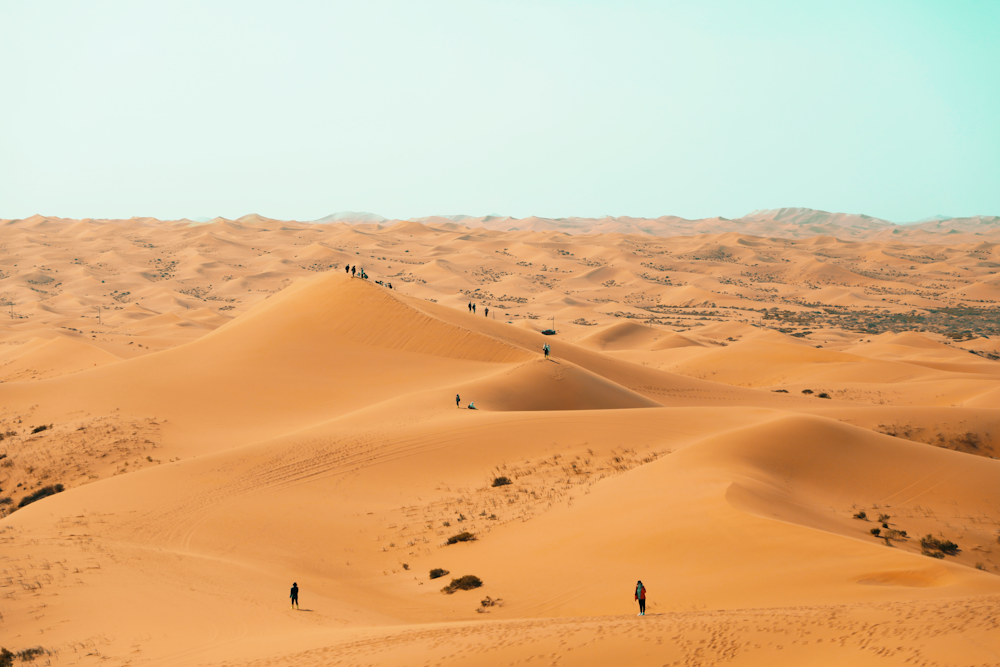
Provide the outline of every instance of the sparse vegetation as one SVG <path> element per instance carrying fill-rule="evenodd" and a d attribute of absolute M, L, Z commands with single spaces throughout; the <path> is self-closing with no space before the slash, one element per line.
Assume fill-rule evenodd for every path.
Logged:
<path fill-rule="evenodd" d="M 803 389 L 801 393 L 805 394 L 810 395 L 814 393 L 811 389 Z"/>
<path fill-rule="evenodd" d="M 32 503 L 52 495 L 62 492 L 64 488 L 62 484 L 56 484 L 54 485 L 46 486 L 29 495 L 22 498 L 18 504 L 18 508 L 22 508 Z"/>
<path fill-rule="evenodd" d="M 862 510 L 854 514 L 853 517 L 854 519 L 863 520 L 868 520 L 866 512 Z"/>
<path fill-rule="evenodd" d="M 34 428 L 31 432 L 31 434 L 35 434 L 48 430 L 53 426 L 51 425 L 44 425 L 44 424 Z"/>
<path fill-rule="evenodd" d="M 929 533 L 919 541 L 922 549 L 922 554 L 942 559 L 944 555 L 957 555 L 959 551 L 958 545 L 948 540 L 940 540 Z"/>
<path fill-rule="evenodd" d="M 448 545 L 455 544 L 461 542 L 476 541 L 476 536 L 470 532 L 464 531 L 448 538 L 447 543 Z"/>
<path fill-rule="evenodd" d="M 891 517 L 890 515 L 882 513 L 880 513 L 878 517 L 878 522 L 883 523 L 888 522 Z"/>
<path fill-rule="evenodd" d="M 818 398 L 825 399 L 831 399 L 831 397 L 828 393 L 824 392 L 817 394 Z"/>
<path fill-rule="evenodd" d="M 482 586 L 483 584 L 480 578 L 474 575 L 466 575 L 452 580 L 449 585 L 445 586 L 441 591 L 449 595 L 459 590 L 471 590 Z"/>
<path fill-rule="evenodd" d="M 449 571 L 442 568 L 435 568 L 430 570 L 429 577 L 431 580 L 445 576 L 451 573 Z"/>
<path fill-rule="evenodd" d="M 876 537 L 880 537 L 881 529 L 879 528 L 872 528 L 870 531 L 871 534 Z"/>
<path fill-rule="evenodd" d="M 512 481 L 507 477 L 505 476 L 495 477 L 492 484 L 493 487 L 498 487 L 512 484 Z"/>
<path fill-rule="evenodd" d="M 775 389 L 777 390 L 772 390 L 773 393 L 789 393 L 788 390 L 782 389 Z"/>

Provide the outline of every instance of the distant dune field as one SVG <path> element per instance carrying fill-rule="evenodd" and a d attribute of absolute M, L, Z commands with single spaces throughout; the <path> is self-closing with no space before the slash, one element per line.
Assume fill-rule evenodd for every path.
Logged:
<path fill-rule="evenodd" d="M 1000 648 L 1000 219 L 979 216 L 899 226 L 865 216 L 780 208 L 735 220 L 438 218 L 392 222 L 370 214 L 336 214 L 314 224 L 247 217 L 209 222 L 33 218 L 0 222 L 0 645 L 16 653 L 38 647 L 34 664 L 270 666 L 331 665 L 735 665 L 997 665 Z M 633 592 L 639 578 L 649 587 L 647 615 L 639 619 Z M 483 585 L 449 593 L 441 590 L 467 574 Z M 291 582 L 300 586 L 300 610 L 289 609 Z"/>

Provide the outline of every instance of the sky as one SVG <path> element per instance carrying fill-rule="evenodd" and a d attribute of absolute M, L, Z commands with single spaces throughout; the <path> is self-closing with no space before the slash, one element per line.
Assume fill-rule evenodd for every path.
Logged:
<path fill-rule="evenodd" d="M 365 2 L 240 1 L 66 2 L 0 0 L 0 219 L 44 215 L 78 218 L 241 216 L 249 212 L 280 219 L 312 220 L 337 211 L 371 211 L 393 219 L 440 214 L 536 216 L 738 217 L 756 209 L 796 206 L 864 214 L 900 222 L 941 215 L 1000 215 L 1000 1 L 722 2 L 559 1 Z"/>

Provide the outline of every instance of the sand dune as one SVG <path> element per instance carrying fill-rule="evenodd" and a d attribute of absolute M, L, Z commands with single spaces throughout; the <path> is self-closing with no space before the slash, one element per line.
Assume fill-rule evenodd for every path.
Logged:
<path fill-rule="evenodd" d="M 0 500 L 0 576 L 0 645 L 18 651 L 38 645 L 47 664 L 222 665 L 684 665 L 995 664 L 1000 642 L 994 610 L 1000 597 L 1000 335 L 996 315 L 996 219 L 970 218 L 900 226 L 865 216 L 780 208 L 731 220 L 445 217 L 393 222 L 370 214 L 335 215 L 318 224 L 246 216 L 200 224 L 149 219 L 75 221 L 43 216 L 1 222 L 0 313 Z M 649 586 L 648 616 L 638 619 L 631 593 L 638 578 Z M 482 578 L 482 587 L 445 594 L 441 588 L 464 574 Z M 291 581 L 301 586 L 301 610 L 287 608 Z M 366 270 L 370 279 L 351 278 L 344 265 Z M 65 490 L 30 501 L 55 483 Z"/>

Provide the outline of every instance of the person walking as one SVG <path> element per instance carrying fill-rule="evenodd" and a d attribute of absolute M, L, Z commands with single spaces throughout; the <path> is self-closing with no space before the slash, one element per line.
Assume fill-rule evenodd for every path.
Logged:
<path fill-rule="evenodd" d="M 640 611 L 638 615 L 643 616 L 645 615 L 646 597 L 646 589 L 640 579 L 637 583 L 635 593 L 635 598 L 639 603 L 639 607 Z"/>
<path fill-rule="evenodd" d="M 352 280 L 355 276 L 356 270 L 356 266 L 352 266 L 351 269 Z"/>
<path fill-rule="evenodd" d="M 484 312 L 485 317 L 489 318 L 488 317 L 489 313 L 489 308 L 487 307 L 485 307 Z"/>
<path fill-rule="evenodd" d="M 472 312 L 473 308 L 472 304 L 473 303 L 469 302 L 468 307 L 469 312 Z"/>
<path fill-rule="evenodd" d="M 345 273 L 349 273 L 350 271 L 350 265 L 348 264 L 346 265 L 345 266 Z"/>
<path fill-rule="evenodd" d="M 461 402 L 460 395 L 458 394 L 456 394 L 456 407 L 459 408 L 460 408 L 460 400 Z"/>
<path fill-rule="evenodd" d="M 298 609 L 298 587 L 296 582 L 294 581 L 290 592 L 291 606 L 294 609 Z"/>
<path fill-rule="evenodd" d="M 550 352 L 550 348 L 548 344 L 547 343 L 543 345 L 543 351 L 545 359 L 548 359 Z"/>
<path fill-rule="evenodd" d="M 476 312 L 476 305 L 474 304 L 472 304 L 472 311 L 474 315 Z"/>

